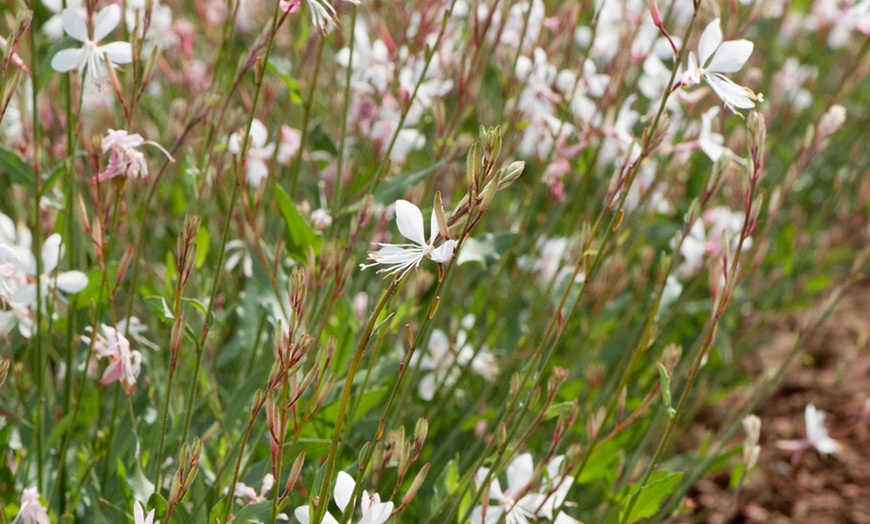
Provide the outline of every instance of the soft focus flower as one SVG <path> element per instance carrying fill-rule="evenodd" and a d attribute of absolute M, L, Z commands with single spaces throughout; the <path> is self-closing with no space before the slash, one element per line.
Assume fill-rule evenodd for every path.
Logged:
<path fill-rule="evenodd" d="M 430 226 L 430 238 L 428 243 L 425 238 L 422 212 L 416 205 L 404 200 L 398 200 L 395 205 L 396 220 L 399 231 L 412 244 L 378 244 L 382 248 L 378 251 L 369 253 L 368 258 L 374 262 L 368 265 L 362 264 L 361 270 L 378 265 L 393 266 L 379 270 L 378 274 L 384 272 L 388 275 L 399 274 L 400 279 L 412 268 L 416 268 L 424 258 L 429 258 L 438 263 L 443 263 L 448 261 L 452 258 L 456 243 L 454 240 L 447 240 L 437 248 L 433 245 L 439 233 L 435 210 L 431 215 Z"/>
<path fill-rule="evenodd" d="M 146 516 L 143 508 L 138 501 L 134 501 L 134 524 L 154 524 L 155 509 L 152 509 Z"/>
<path fill-rule="evenodd" d="M 50 64 L 54 70 L 63 73 L 76 70 L 85 75 L 85 85 L 96 86 L 107 76 L 106 66 L 112 67 L 116 64 L 126 64 L 132 62 L 132 50 L 129 42 L 114 42 L 102 45 L 96 43 L 110 34 L 120 22 L 121 13 L 119 5 L 111 4 L 99 11 L 94 19 L 93 38 L 89 37 L 86 21 L 80 12 L 72 9 L 65 9 L 61 14 L 64 31 L 75 39 L 83 43 L 83 47 L 75 49 L 64 49 L 55 54 Z"/>
<path fill-rule="evenodd" d="M 102 140 L 102 151 L 109 154 L 109 162 L 105 170 L 96 177 L 99 182 L 118 176 L 124 176 L 128 178 L 147 178 L 148 172 L 147 164 L 144 155 L 136 149 L 143 144 L 153 145 L 162 151 L 170 161 L 174 161 L 171 155 L 161 146 L 155 142 L 145 140 L 138 134 L 130 134 L 124 130 L 115 130 L 109 129 L 107 134 Z"/>
<path fill-rule="evenodd" d="M 808 404 L 805 409 L 805 420 L 807 436 L 808 441 L 821 453 L 826 454 L 838 454 L 842 451 L 842 447 L 840 443 L 830 437 L 824 425 L 824 421 L 826 416 L 825 412 L 816 408 L 813 404 Z"/>
<path fill-rule="evenodd" d="M 141 369 L 141 353 L 136 350 L 131 350 L 129 341 L 118 329 L 101 323 L 100 331 L 93 342 L 94 350 L 98 358 L 108 358 L 110 362 L 98 384 L 107 385 L 116 382 L 120 382 L 125 392 L 129 395 L 135 391 L 139 374 Z M 87 336 L 82 336 L 81 340 L 87 344 L 91 343 L 92 339 Z M 88 326 L 87 331 L 93 331 Z"/>
<path fill-rule="evenodd" d="M 394 507 L 393 501 L 381 502 L 380 496 L 376 493 L 370 495 L 367 491 L 363 490 L 361 501 L 362 516 L 359 522 L 361 524 L 383 524 L 389 519 Z M 346 511 L 355 487 L 354 479 L 348 474 L 342 471 L 338 473 L 334 490 L 333 497 L 336 504 L 342 512 Z M 294 515 L 301 524 L 309 524 L 309 506 L 305 505 L 294 509 Z M 322 524 L 338 524 L 339 521 L 326 511 L 322 520 Z M 348 510 L 353 512 L 353 507 Z"/>
<path fill-rule="evenodd" d="M 274 477 L 271 473 L 267 473 L 263 479 L 259 494 L 252 488 L 241 482 L 236 483 L 234 492 L 236 497 L 244 498 L 247 499 L 247 504 L 251 504 L 267 500 L 266 495 L 272 488 L 274 485 Z M 276 516 L 276 520 L 289 521 L 289 517 L 285 513 L 280 513 Z"/>
<path fill-rule="evenodd" d="M 729 108 L 751 108 L 755 106 L 755 101 L 761 101 L 763 97 L 754 93 L 751 89 L 738 85 L 726 77 L 723 73 L 734 73 L 741 69 L 753 51 L 753 43 L 747 40 L 724 41 L 719 18 L 709 24 L 703 32 L 698 45 L 698 59 L 692 51 L 689 56 L 688 69 L 683 76 L 682 84 L 690 86 L 701 82 L 702 77 Z"/>
<path fill-rule="evenodd" d="M 743 420 L 743 426 L 746 434 L 744 442 L 743 453 L 744 462 L 747 470 L 752 469 L 757 462 L 761 449 L 758 444 L 760 436 L 761 419 L 755 415 L 748 415 Z"/>
<path fill-rule="evenodd" d="M 62 18 L 61 14 L 64 9 L 63 0 L 42 0 L 43 5 L 53 14 L 41 26 L 42 31 L 49 37 L 54 40 L 58 40 L 62 38 L 64 33 Z M 66 0 L 66 9 L 71 9 L 79 13 L 84 17 L 86 13 L 83 0 Z"/>
<path fill-rule="evenodd" d="M 434 329 L 430 337 L 428 345 L 428 352 L 419 359 L 419 369 L 429 372 L 424 374 L 418 385 L 418 393 L 423 400 L 431 401 L 436 390 L 436 386 L 451 387 L 461 375 L 462 368 L 470 364 L 469 370 L 485 377 L 491 377 L 496 369 L 495 360 L 485 344 L 475 356 L 475 348 L 467 342 L 468 336 L 465 330 L 459 330 L 454 350 L 445 332 L 439 329 Z M 463 323 L 469 318 L 472 326 L 475 318 L 470 314 Z"/>
<path fill-rule="evenodd" d="M 3 299 L 10 310 L 0 310 L 0 330 L 4 331 L 17 322 L 22 336 L 29 338 L 33 333 L 35 312 L 37 304 L 37 291 L 35 278 L 37 267 L 36 259 L 31 250 L 31 233 L 21 223 L 16 230 L 11 220 L 4 215 L 0 215 L 0 254 L 0 265 L 5 266 L 3 282 Z M 88 285 L 88 277 L 80 271 L 67 271 L 54 274 L 63 255 L 61 236 L 56 233 L 49 236 L 43 244 L 41 252 L 42 274 L 40 279 L 43 311 L 48 314 L 47 299 L 55 289 L 72 294 L 82 291 Z"/>
<path fill-rule="evenodd" d="M 25 489 L 22 495 L 20 507 L 19 511 L 15 519 L 15 523 L 20 521 L 23 524 L 52 524 L 48 515 L 47 510 L 42 504 L 39 498 L 39 493 L 36 487 Z"/>
<path fill-rule="evenodd" d="M 505 524 L 526 524 L 535 517 L 538 510 L 548 498 L 543 494 L 533 492 L 527 488 L 533 481 L 534 466 L 531 454 L 524 453 L 513 460 L 507 468 L 508 489 L 503 492 L 499 480 L 495 477 L 489 484 L 489 495 L 491 500 L 497 501 L 496 505 L 479 506 L 474 508 L 471 515 L 471 524 L 494 524 L 500 522 L 503 515 Z M 479 468 L 476 477 L 479 484 L 485 479 L 489 472 L 489 468 Z"/>
<path fill-rule="evenodd" d="M 812 404 L 808 404 L 805 409 L 805 421 L 807 438 L 798 440 L 781 440 L 776 443 L 778 448 L 790 451 L 797 452 L 798 456 L 805 450 L 813 447 L 823 454 L 830 454 L 837 455 L 842 452 L 842 445 L 837 441 L 831 438 L 824 426 L 824 422 L 826 415 L 824 411 L 818 409 Z"/>
<path fill-rule="evenodd" d="M 283 126 L 281 132 L 282 139 L 278 147 L 277 156 L 275 149 L 275 143 L 267 143 L 268 137 L 268 131 L 265 125 L 257 119 L 253 119 L 251 123 L 246 161 L 246 179 L 249 186 L 256 189 L 269 174 L 268 164 L 275 155 L 278 163 L 287 165 L 298 150 L 299 142 L 293 140 L 298 137 L 288 126 Z M 244 132 L 235 132 L 228 138 L 228 150 L 233 154 L 237 155 L 241 154 L 241 149 L 244 138 Z"/>

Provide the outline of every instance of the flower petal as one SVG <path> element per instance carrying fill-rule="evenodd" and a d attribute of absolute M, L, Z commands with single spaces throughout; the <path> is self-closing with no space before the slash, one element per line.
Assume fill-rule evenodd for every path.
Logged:
<path fill-rule="evenodd" d="M 534 470 L 534 466 L 532 457 L 530 453 L 524 453 L 513 460 L 507 469 L 508 485 L 508 490 L 510 494 L 515 495 L 518 493 L 531 481 Z"/>
<path fill-rule="evenodd" d="M 438 263 L 445 263 L 452 259 L 454 253 L 456 242 L 455 240 L 449 240 L 429 253 L 429 258 Z"/>
<path fill-rule="evenodd" d="M 333 496 L 336 503 L 343 512 L 350 501 L 355 485 L 354 479 L 347 473 L 342 471 L 338 473 Z"/>
<path fill-rule="evenodd" d="M 65 73 L 83 66 L 88 52 L 83 48 L 73 48 L 71 49 L 63 49 L 55 54 L 51 61 L 51 67 L 58 72 Z"/>
<path fill-rule="evenodd" d="M 254 148 L 260 148 L 264 147 L 268 138 L 268 131 L 265 125 L 257 119 L 252 120 L 250 132 L 250 145 Z"/>
<path fill-rule="evenodd" d="M 50 274 L 56 269 L 62 252 L 61 237 L 58 233 L 54 233 L 47 238 L 43 244 L 41 255 L 41 258 L 43 265 L 41 269 L 44 274 Z"/>
<path fill-rule="evenodd" d="M 721 44 L 706 69 L 710 72 L 729 73 L 737 72 L 745 64 L 752 52 L 754 47 L 753 43 L 747 40 L 738 40 L 734 41 L 728 41 Z"/>
<path fill-rule="evenodd" d="M 719 17 L 709 24 L 703 32 L 698 45 L 698 50 L 700 66 L 704 67 L 713 54 L 722 42 L 722 33 Z"/>
<path fill-rule="evenodd" d="M 421 211 L 416 205 L 404 200 L 398 200 L 395 205 L 396 219 L 397 225 L 400 232 L 404 237 L 421 246 L 426 245 L 426 242 L 423 227 L 423 219 Z"/>
<path fill-rule="evenodd" d="M 132 62 L 132 50 L 131 45 L 127 42 L 122 42 L 113 42 L 99 47 L 99 50 L 104 53 L 113 64 L 126 64 Z"/>
<path fill-rule="evenodd" d="M 75 39 L 83 43 L 89 42 L 87 27 L 84 19 L 78 11 L 71 9 L 64 9 L 61 16 L 62 18 L 62 25 L 65 32 Z"/>
<path fill-rule="evenodd" d="M 725 103 L 728 107 L 745 109 L 752 108 L 756 105 L 750 96 L 751 92 L 746 88 L 737 84 L 720 74 L 715 73 L 705 75 L 706 81 L 714 91 Z"/>
<path fill-rule="evenodd" d="M 120 7 L 116 4 L 111 4 L 100 10 L 94 21 L 94 41 L 98 42 L 104 38 L 114 30 L 120 22 L 121 16 Z"/>
<path fill-rule="evenodd" d="M 88 285 L 88 278 L 82 271 L 69 271 L 58 274 L 56 281 L 57 288 L 66 293 L 71 294 L 79 293 L 81 291 Z"/>

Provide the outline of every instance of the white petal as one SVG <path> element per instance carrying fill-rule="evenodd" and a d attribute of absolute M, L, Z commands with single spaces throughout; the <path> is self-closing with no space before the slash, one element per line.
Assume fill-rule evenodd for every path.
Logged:
<path fill-rule="evenodd" d="M 429 244 L 433 244 L 437 236 L 440 232 L 436 215 L 434 208 L 430 216 L 430 237 Z"/>
<path fill-rule="evenodd" d="M 355 487 L 355 483 L 353 478 L 348 473 L 341 471 L 338 474 L 334 491 L 334 500 L 341 510 L 344 511 L 350 501 L 351 496 Z"/>
<path fill-rule="evenodd" d="M 87 53 L 86 49 L 82 48 L 75 48 L 73 49 L 64 49 L 55 54 L 51 62 L 51 67 L 58 72 L 65 73 L 78 68 L 83 65 L 86 59 Z"/>
<path fill-rule="evenodd" d="M 495 524 L 499 523 L 505 508 L 502 506 L 487 506 L 486 517 L 483 521 L 482 511 L 482 507 L 479 506 L 475 507 L 471 515 L 470 522 L 473 524 Z"/>
<path fill-rule="evenodd" d="M 79 293 L 81 291 L 88 285 L 88 277 L 80 271 L 68 271 L 58 275 L 56 281 L 57 288 L 66 293 L 71 294 Z"/>
<path fill-rule="evenodd" d="M 395 205 L 395 209 L 397 225 L 400 232 L 403 236 L 421 246 L 427 245 L 426 244 L 423 228 L 423 219 L 421 211 L 416 205 L 404 200 L 398 200 Z"/>
<path fill-rule="evenodd" d="M 747 109 L 755 107 L 755 103 L 749 95 L 747 88 L 741 86 L 720 74 L 715 73 L 704 75 L 707 82 L 714 91 L 727 105 L 731 107 Z"/>
<path fill-rule="evenodd" d="M 436 382 L 434 373 L 427 373 L 420 381 L 418 385 L 418 395 L 425 401 L 431 401 L 434 396 Z"/>
<path fill-rule="evenodd" d="M 113 64 L 126 64 L 132 62 L 132 50 L 131 45 L 127 42 L 113 42 L 99 47 L 99 50 L 104 53 Z"/>
<path fill-rule="evenodd" d="M 698 45 L 698 50 L 700 65 L 703 68 L 707 62 L 722 42 L 722 34 L 719 17 L 709 24 L 703 32 Z"/>
<path fill-rule="evenodd" d="M 116 28 L 120 21 L 121 17 L 120 7 L 116 4 L 111 4 L 99 11 L 94 22 L 94 41 L 98 42 L 104 38 Z"/>
<path fill-rule="evenodd" d="M 250 135 L 250 139 L 249 139 L 251 147 L 256 148 L 261 148 L 265 145 L 268 138 L 268 133 L 267 129 L 263 123 L 257 119 L 254 119 L 251 124 Z"/>
<path fill-rule="evenodd" d="M 444 263 L 449 261 L 452 259 L 455 248 L 456 242 L 455 240 L 449 240 L 429 253 L 429 258 L 438 263 Z"/>
<path fill-rule="evenodd" d="M 54 233 L 45 240 L 42 247 L 41 258 L 43 265 L 41 269 L 44 274 L 51 274 L 58 265 L 62 250 L 61 245 L 62 240 L 60 235 L 58 233 Z"/>
<path fill-rule="evenodd" d="M 710 63 L 706 68 L 709 72 L 732 73 L 738 71 L 745 64 L 752 52 L 754 47 L 753 43 L 747 40 L 738 40 L 725 42 L 721 44 Z"/>
<path fill-rule="evenodd" d="M 249 158 L 246 173 L 246 179 L 250 187 L 255 188 L 259 187 L 262 181 L 268 177 L 268 167 L 263 161 L 253 158 Z"/>
<path fill-rule="evenodd" d="M 531 454 L 524 453 L 513 460 L 507 469 L 508 485 L 508 492 L 515 495 L 531 481 L 534 470 L 534 466 Z"/>
<path fill-rule="evenodd" d="M 78 11 L 70 9 L 65 9 L 62 13 L 62 25 L 65 32 L 77 40 L 84 43 L 89 40 L 87 28 L 85 21 L 81 14 Z"/>

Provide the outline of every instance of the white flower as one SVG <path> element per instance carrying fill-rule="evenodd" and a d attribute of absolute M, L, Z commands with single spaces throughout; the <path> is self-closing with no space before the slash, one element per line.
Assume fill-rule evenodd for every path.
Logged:
<path fill-rule="evenodd" d="M 751 89 L 738 85 L 726 77 L 723 73 L 734 73 L 741 69 L 753 51 L 753 43 L 744 39 L 724 42 L 719 19 L 717 18 L 708 25 L 702 34 L 698 46 L 698 59 L 694 53 L 690 53 L 688 63 L 688 70 L 684 73 L 682 81 L 683 85 L 693 85 L 699 83 L 703 79 L 723 101 L 730 108 L 751 108 L 755 106 L 755 101 L 762 101 L 763 97 L 754 93 Z"/>
<path fill-rule="evenodd" d="M 838 454 L 842 452 L 842 447 L 840 443 L 830 437 L 824 426 L 825 412 L 817 409 L 813 404 L 808 404 L 805 409 L 805 418 L 807 437 L 808 441 L 821 453 L 826 454 Z"/>
<path fill-rule="evenodd" d="M 154 524 L 155 509 L 152 509 L 146 516 L 143 508 L 138 501 L 134 501 L 134 524 Z"/>
<path fill-rule="evenodd" d="M 495 360 L 485 344 L 475 356 L 475 348 L 467 343 L 468 336 L 464 330 L 459 331 L 456 342 L 456 350 L 451 349 L 451 344 L 445 332 L 439 329 L 434 329 L 430 337 L 428 345 L 429 352 L 421 357 L 419 365 L 420 369 L 430 371 L 423 375 L 418 385 L 418 393 L 423 400 L 431 401 L 436 390 L 436 386 L 449 387 L 453 385 L 460 376 L 461 368 L 470 363 L 469 369 L 476 374 L 489 378 L 493 377 L 496 366 Z M 473 326 L 473 316 L 469 314 L 471 321 Z"/>
<path fill-rule="evenodd" d="M 422 212 L 416 205 L 404 200 L 398 200 L 395 205 L 396 219 L 399 232 L 413 244 L 377 244 L 382 247 L 378 252 L 369 252 L 368 259 L 375 262 L 367 265 L 361 264 L 361 270 L 378 265 L 393 266 L 379 270 L 378 274 L 384 272 L 388 275 L 399 274 L 400 279 L 412 268 L 417 268 L 424 258 L 429 258 L 438 263 L 448 262 L 453 257 L 456 241 L 447 240 L 437 248 L 433 245 L 439 233 L 435 210 L 431 215 L 430 226 L 430 238 L 428 243 L 425 238 Z"/>
<path fill-rule="evenodd" d="M 508 490 L 502 491 L 498 478 L 491 480 L 489 487 L 489 495 L 491 500 L 497 501 L 497 505 L 478 506 L 472 511 L 471 518 L 472 524 L 494 524 L 500 522 L 503 515 L 505 524 L 526 524 L 535 517 L 538 509 L 544 505 L 547 498 L 544 494 L 530 492 L 526 489 L 533 480 L 534 467 L 532 458 L 529 453 L 524 453 L 514 459 L 507 468 Z M 478 483 L 482 483 L 489 473 L 489 468 L 480 468 L 476 475 Z"/>
<path fill-rule="evenodd" d="M 43 32 L 53 40 L 58 40 L 62 38 L 64 33 L 61 14 L 64 8 L 63 4 L 63 0 L 42 0 L 43 4 L 53 15 L 43 23 L 41 28 Z M 83 0 L 66 0 L 66 8 L 75 10 L 83 15 L 86 13 Z"/>
<path fill-rule="evenodd" d="M 94 19 L 93 38 L 89 37 L 88 29 L 84 18 L 80 12 L 70 9 L 65 9 L 62 13 L 62 22 L 64 31 L 75 39 L 83 43 L 83 47 L 75 49 L 64 49 L 55 54 L 50 64 L 54 70 L 63 73 L 73 70 L 77 70 L 85 75 L 85 84 L 93 87 L 107 77 L 106 64 L 111 67 L 115 64 L 124 64 L 132 62 L 132 50 L 129 42 L 114 42 L 103 45 L 96 44 L 110 34 L 120 22 L 121 13 L 118 5 L 112 4 L 99 11 Z"/>
<path fill-rule="evenodd" d="M 268 131 L 265 125 L 257 119 L 253 119 L 251 124 L 246 162 L 246 179 L 250 187 L 257 188 L 269 173 L 268 164 L 275 154 L 275 143 L 267 143 L 268 137 Z M 282 140 L 278 147 L 276 159 L 279 164 L 287 164 L 298 149 L 299 145 L 289 142 L 296 136 L 288 126 L 286 130 L 282 128 Z M 242 142 L 244 138 L 244 132 L 235 132 L 228 138 L 228 150 L 233 154 L 238 156 L 241 152 Z"/>
<path fill-rule="evenodd" d="M 253 504 L 267 500 L 266 495 L 273 487 L 275 481 L 274 477 L 271 473 L 267 473 L 263 479 L 259 494 L 252 488 L 241 482 L 237 483 L 234 490 L 235 496 L 248 499 L 247 504 Z M 280 513 L 276 516 L 276 520 L 289 521 L 289 517 L 284 513 Z"/>
<path fill-rule="evenodd" d="M 698 138 L 698 143 L 703 152 L 715 163 L 723 154 L 730 154 L 730 150 L 723 146 L 724 142 L 724 138 L 721 134 L 712 132 L 712 124 L 713 120 L 719 113 L 719 107 L 713 107 L 702 114 L 702 123 Z"/>
<path fill-rule="evenodd" d="M 361 503 L 362 516 L 359 522 L 361 524 L 382 524 L 388 520 L 394 508 L 393 502 L 381 502 L 379 495 L 375 493 L 371 495 L 364 489 L 362 496 Z M 341 511 L 345 511 L 350 501 L 355 485 L 353 478 L 343 471 L 338 473 L 333 495 L 334 501 Z M 305 505 L 294 509 L 294 515 L 301 524 L 309 524 L 309 506 Z M 326 511 L 320 524 L 338 524 L 339 521 Z M 353 512 L 353 507 L 348 510 Z"/>
<path fill-rule="evenodd" d="M 24 524 L 52 524 L 48 515 L 47 510 L 42 504 L 39 498 L 39 493 L 36 487 L 26 488 L 22 494 L 20 509 L 14 521 Z"/>
<path fill-rule="evenodd" d="M 36 259 L 31 250 L 31 234 L 23 225 L 19 225 L 17 232 L 10 218 L 0 214 L 0 257 L 0 264 L 7 268 L 4 273 L 8 276 L 3 280 L 3 298 L 12 309 L 8 311 L 0 310 L 0 331 L 5 331 L 17 321 L 21 335 L 28 339 L 33 333 L 34 323 L 33 318 L 37 303 L 36 272 Z M 67 271 L 53 275 L 59 264 L 63 251 L 60 235 L 55 233 L 48 237 L 43 244 L 41 254 L 42 267 L 41 284 L 42 305 L 44 313 L 48 312 L 47 299 L 54 289 L 73 294 L 81 291 L 87 286 L 88 277 L 80 271 Z M 22 274 L 26 279 L 21 278 Z"/>

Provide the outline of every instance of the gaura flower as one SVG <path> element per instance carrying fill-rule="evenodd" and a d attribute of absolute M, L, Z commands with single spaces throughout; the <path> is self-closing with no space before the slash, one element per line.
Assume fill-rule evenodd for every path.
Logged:
<path fill-rule="evenodd" d="M 435 210 L 433 210 L 430 221 L 430 240 L 425 239 L 422 211 L 416 205 L 404 200 L 398 200 L 395 205 L 396 220 L 398 228 L 401 234 L 413 243 L 397 244 L 377 244 L 382 248 L 378 251 L 369 253 L 368 259 L 375 262 L 368 264 L 361 264 L 361 269 L 381 265 L 390 266 L 377 271 L 389 275 L 399 274 L 400 279 L 412 268 L 417 268 L 424 258 L 429 258 L 438 263 L 448 262 L 452 258 L 456 244 L 456 240 L 447 240 L 437 248 L 433 245 L 439 233 L 439 227 Z"/>
<path fill-rule="evenodd" d="M 268 177 L 269 171 L 268 164 L 274 156 L 276 143 L 267 143 L 268 137 L 268 131 L 265 125 L 257 119 L 252 119 L 250 130 L 246 163 L 246 181 L 251 188 L 258 188 L 262 181 Z M 281 128 L 281 142 L 277 145 L 278 149 L 276 159 L 278 163 L 287 165 L 300 146 L 297 133 L 286 125 Z M 230 152 L 235 155 L 240 155 L 245 132 L 235 132 L 229 137 L 227 147 Z"/>
<path fill-rule="evenodd" d="M 698 59 L 692 51 L 689 55 L 688 69 L 683 75 L 682 84 L 688 86 L 698 84 L 703 77 L 706 82 L 730 109 L 740 108 L 747 109 L 755 106 L 755 101 L 763 101 L 763 95 L 754 93 L 751 89 L 734 83 L 723 74 L 728 73 L 734 73 L 741 69 L 753 51 L 753 43 L 744 39 L 724 42 L 719 18 L 717 18 L 708 25 L 703 32 L 698 45 Z"/>
<path fill-rule="evenodd" d="M 382 524 L 386 522 L 392 513 L 394 506 L 393 501 L 381 502 L 380 496 L 376 493 L 370 495 L 367 491 L 363 490 L 361 505 L 362 516 L 359 522 L 361 524 Z M 354 508 L 346 509 L 351 499 L 355 486 L 354 479 L 344 471 L 338 473 L 333 496 L 335 502 L 341 511 L 353 511 Z M 305 505 L 294 509 L 294 515 L 301 524 L 309 524 L 309 506 Z M 339 521 L 327 511 L 322 520 L 322 524 L 338 524 Z"/>
<path fill-rule="evenodd" d="M 52 524 L 48 515 L 47 510 L 42 504 L 39 498 L 39 493 L 36 487 L 26 488 L 22 494 L 20 509 L 14 521 L 24 524 Z"/>
<path fill-rule="evenodd" d="M 154 524 L 155 509 L 152 509 L 146 516 L 143 508 L 138 501 L 134 501 L 134 524 Z"/>
<path fill-rule="evenodd" d="M 534 466 L 531 454 L 525 453 L 513 459 L 507 469 L 508 488 L 503 492 L 499 481 L 496 477 L 489 483 L 489 495 L 491 500 L 496 501 L 496 505 L 478 506 L 472 511 L 471 518 L 472 524 L 494 524 L 500 522 L 503 516 L 506 524 L 518 524 L 527 523 L 534 518 L 539 508 L 543 505 L 547 498 L 544 494 L 531 492 L 528 487 L 533 481 Z M 478 483 L 482 482 L 489 473 L 489 468 L 480 468 L 476 475 Z"/>
<path fill-rule="evenodd" d="M 126 394 L 131 395 L 135 390 L 141 367 L 141 353 L 136 350 L 131 350 L 129 341 L 118 329 L 101 323 L 99 334 L 94 342 L 94 351 L 99 358 L 108 358 L 110 362 L 98 384 L 107 385 L 116 382 L 120 382 Z M 91 344 L 91 338 L 83 335 L 80 339 L 87 344 Z M 88 331 L 93 331 L 88 326 Z"/>
<path fill-rule="evenodd" d="M 784 450 L 796 452 L 798 457 L 802 452 L 811 447 L 816 448 L 820 453 L 837 455 L 842 452 L 842 445 L 837 441 L 830 437 L 824 425 L 824 421 L 826 416 L 825 412 L 816 408 L 813 404 L 808 404 L 805 409 L 805 419 L 807 438 L 798 440 L 781 440 L 776 443 L 777 447 Z"/>
<path fill-rule="evenodd" d="M 816 448 L 820 453 L 827 454 L 838 454 L 842 451 L 842 447 L 840 443 L 830 437 L 824 425 L 824 421 L 826 416 L 825 412 L 816 408 L 813 404 L 808 404 L 805 409 L 805 419 L 807 438 L 812 446 Z"/>
<path fill-rule="evenodd" d="M 106 169 L 97 176 L 97 181 L 103 181 L 118 176 L 125 176 L 129 178 L 146 178 L 148 174 L 147 164 L 144 155 L 136 149 L 143 144 L 148 144 L 156 147 L 162 151 L 172 163 L 174 160 L 167 150 L 155 142 L 145 140 L 138 134 L 130 134 L 124 130 L 115 130 L 109 129 L 101 144 L 103 153 L 109 153 L 109 162 Z"/>
<path fill-rule="evenodd" d="M 107 75 L 106 66 L 112 67 L 116 64 L 126 64 L 132 62 L 132 50 L 129 42 L 114 42 L 102 45 L 96 43 L 110 34 L 120 22 L 121 14 L 119 6 L 113 3 L 99 11 L 94 19 L 93 38 L 89 36 L 87 25 L 82 14 L 76 10 L 66 9 L 62 12 L 62 23 L 64 31 L 73 38 L 84 44 L 82 48 L 61 50 L 52 58 L 51 65 L 54 70 L 63 73 L 76 70 L 85 75 L 85 83 L 91 86 L 98 85 Z"/>

